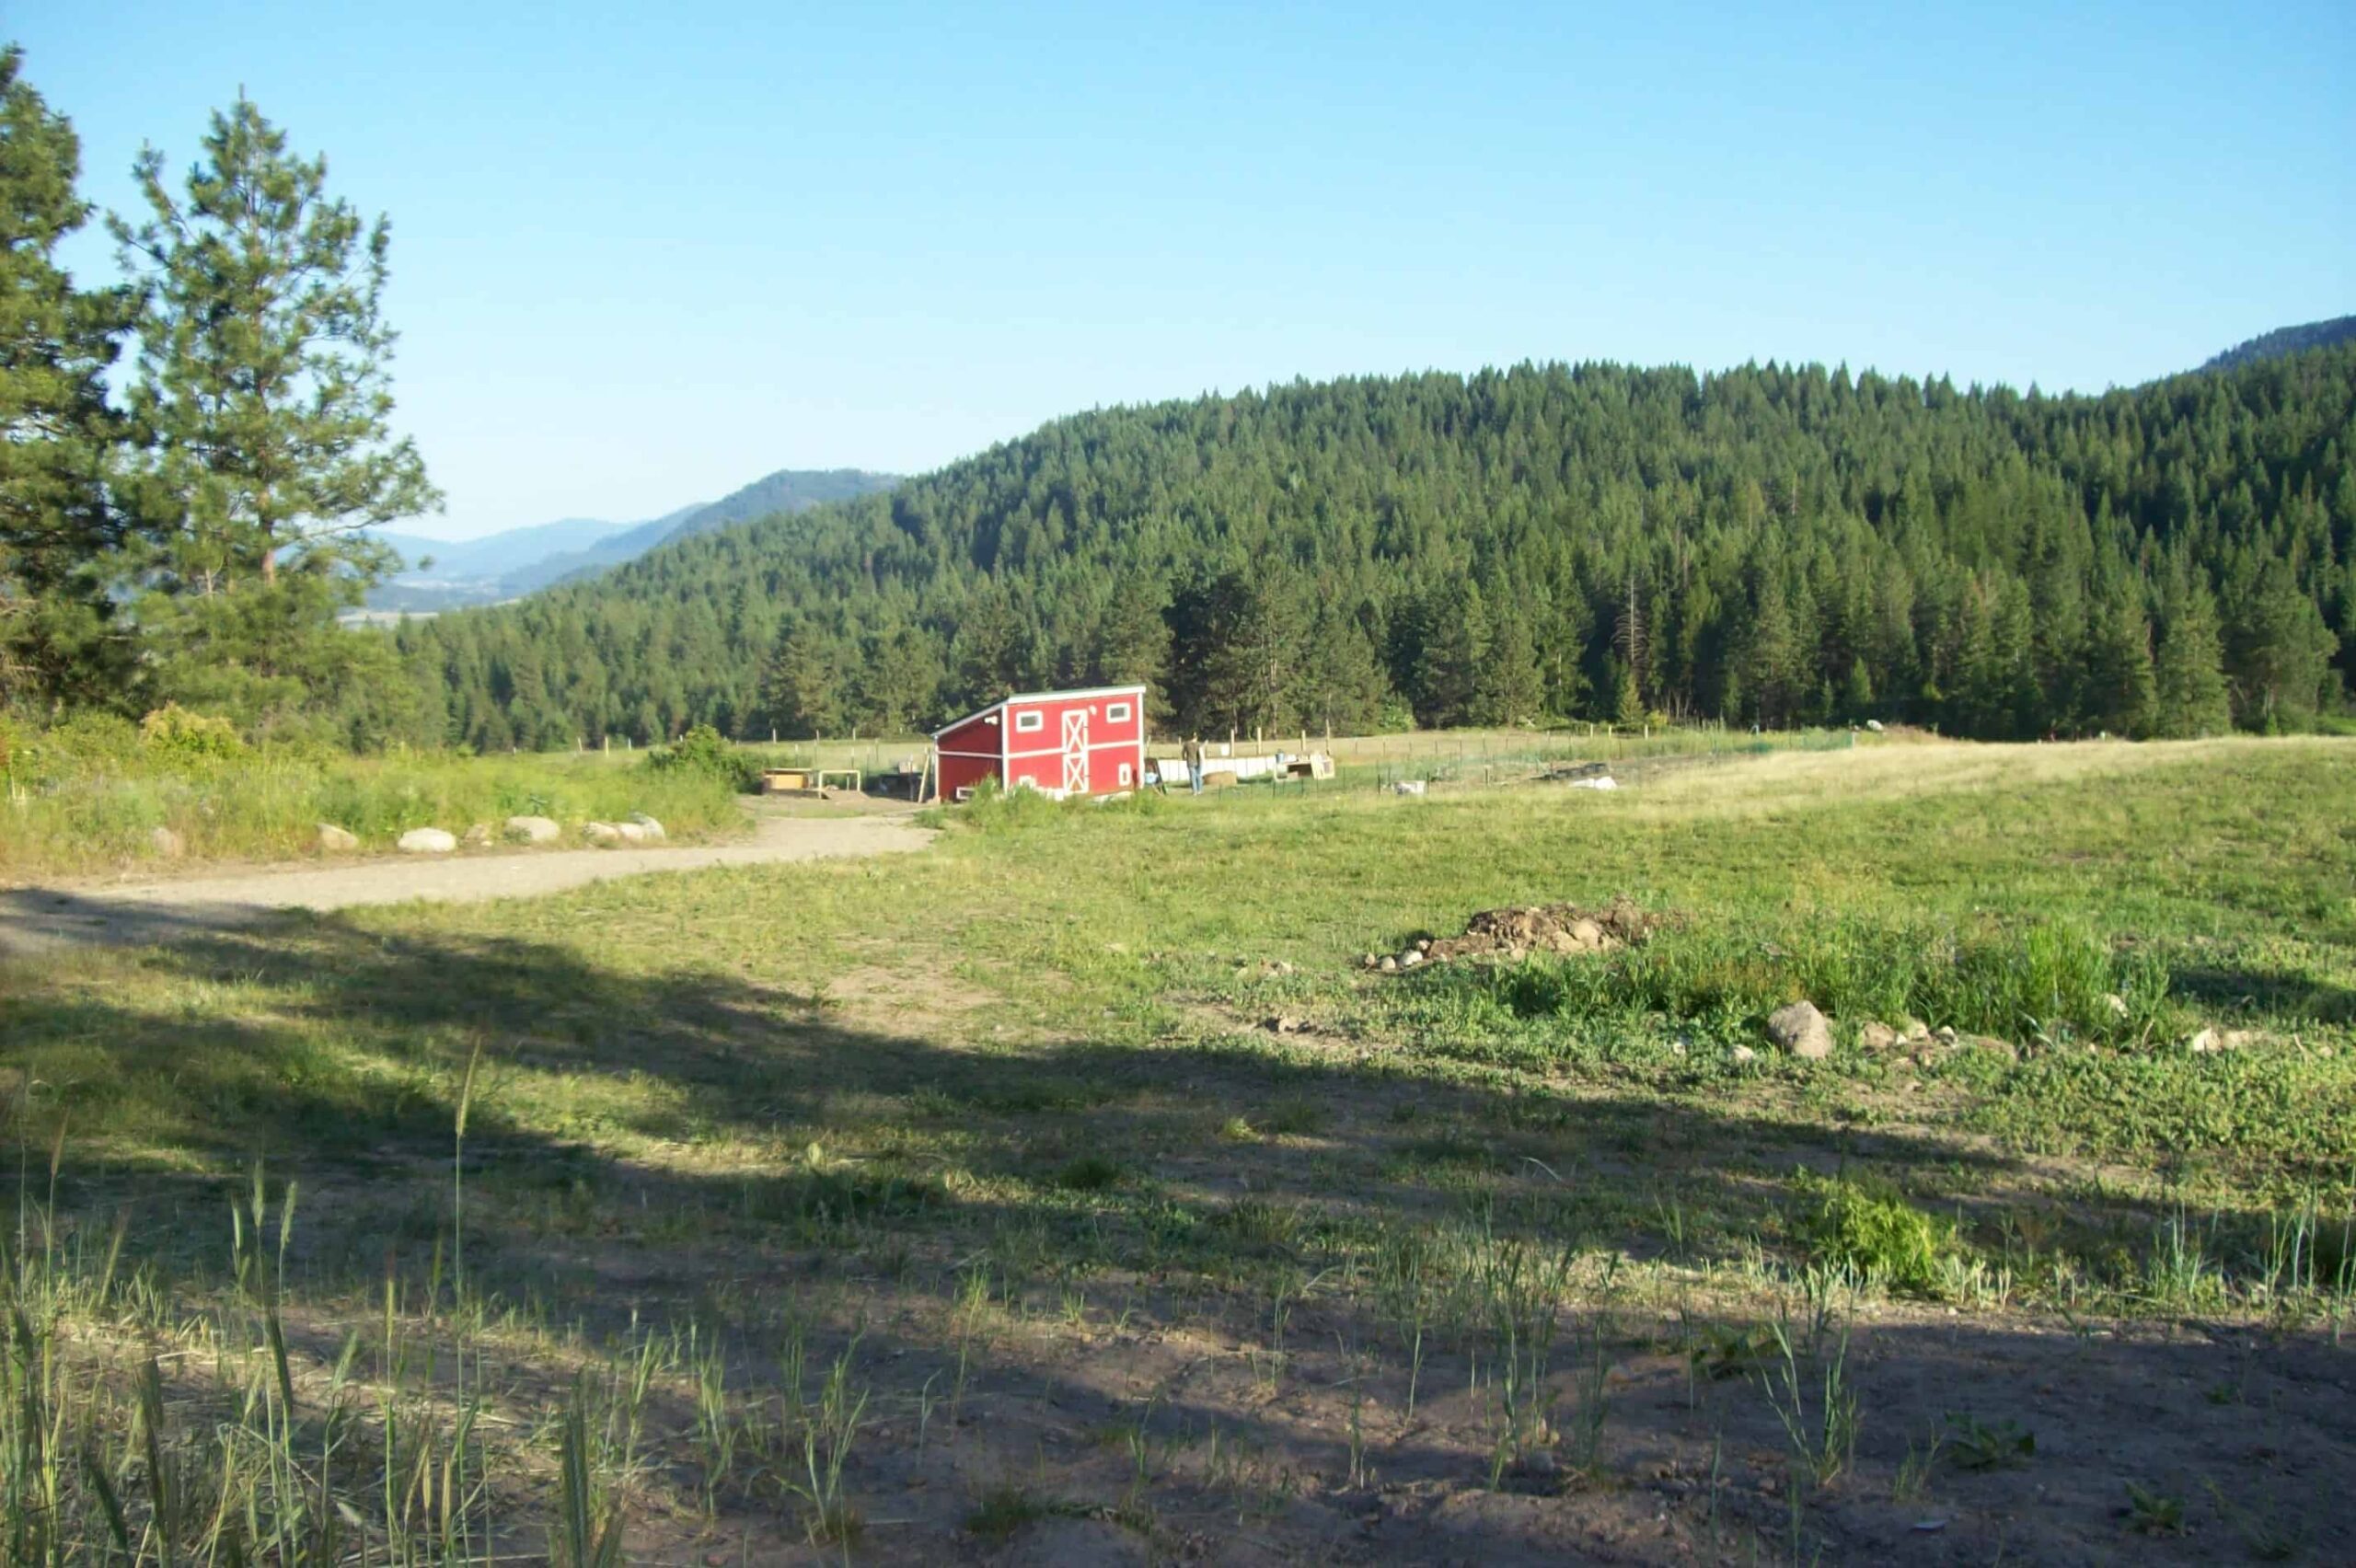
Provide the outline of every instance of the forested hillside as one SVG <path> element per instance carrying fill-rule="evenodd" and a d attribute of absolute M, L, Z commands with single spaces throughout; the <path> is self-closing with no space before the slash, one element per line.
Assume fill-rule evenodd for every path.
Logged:
<path fill-rule="evenodd" d="M 2207 362 L 2201 368 L 2212 371 L 2233 368 L 2258 362 L 2356 340 L 2356 316 L 2350 316 L 2276 329 L 2241 343 Z"/>
<path fill-rule="evenodd" d="M 611 732 L 651 741 L 702 721 L 737 733 L 905 730 L 1011 688 L 1145 677 L 1164 727 L 1273 731 L 1673 714 L 1765 724 L 1902 718 L 1984 737 L 2305 726 L 2340 703 L 2356 643 L 2356 345 L 2090 397 L 2032 397 L 1813 368 L 1752 367 L 1715 375 L 1592 364 L 1346 381 L 1076 415 L 883 495 L 734 527 L 666 547 L 596 582 L 400 630 L 400 647 L 443 703 L 451 738 L 486 747 L 544 746 Z"/>

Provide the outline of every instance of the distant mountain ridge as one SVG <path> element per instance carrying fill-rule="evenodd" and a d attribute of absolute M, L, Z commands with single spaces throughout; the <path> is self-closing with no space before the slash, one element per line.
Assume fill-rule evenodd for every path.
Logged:
<path fill-rule="evenodd" d="M 2246 341 L 2213 357 L 2200 367 L 2204 373 L 2225 370 L 2356 340 L 2356 314 L 2335 318 L 2279 329 Z"/>
<path fill-rule="evenodd" d="M 371 592 L 366 602 L 370 609 L 423 612 L 504 602 L 564 581 L 586 578 L 632 559 L 658 545 L 759 517 L 800 512 L 823 502 L 849 500 L 891 489 L 900 477 L 849 468 L 827 470 L 779 470 L 710 502 L 694 502 L 648 521 L 633 523 L 576 518 L 506 530 L 474 540 L 441 541 L 384 530 L 375 535 L 402 556 L 404 570 Z"/>

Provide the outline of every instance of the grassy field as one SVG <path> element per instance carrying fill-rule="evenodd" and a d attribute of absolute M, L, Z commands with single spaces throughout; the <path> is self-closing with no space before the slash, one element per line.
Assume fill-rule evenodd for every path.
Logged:
<path fill-rule="evenodd" d="M 2350 1561 L 2356 1539 L 2340 1495 L 2356 1458 L 2356 744 L 1977 747 L 1926 744 L 1639 762 L 1622 789 L 1248 790 L 1101 807 L 1016 799 L 967 810 L 925 856 L 635 879 L 536 903 L 368 911 L 0 974 L 10 1141 L 19 1151 L 0 1497 L 11 1560 L 364 1562 L 554 1561 Z M 1658 917 L 1651 940 L 1602 954 L 1366 969 L 1488 908 L 1562 901 Z M 1798 1061 L 1768 1043 L 1764 1015 L 1803 997 L 1833 1018 L 1832 1055 Z M 1873 1048 L 1867 1023 L 1954 1032 Z"/>
<path fill-rule="evenodd" d="M 363 852 L 384 852 L 410 827 L 437 826 L 459 835 L 479 822 L 496 830 L 509 815 L 543 815 L 568 826 L 645 812 L 683 837 L 733 829 L 740 822 L 732 784 L 708 771 L 652 767 L 647 753 L 619 759 L 570 754 L 479 758 L 450 753 L 359 757 L 306 748 L 254 749 L 232 743 L 211 752 L 156 744 L 120 720 L 87 719 L 48 735 L 0 738 L 0 879 L 85 874 L 165 862 L 271 861 L 317 855 L 320 824 L 353 833 Z M 158 844 L 159 830 L 173 836 L 171 852 Z"/>

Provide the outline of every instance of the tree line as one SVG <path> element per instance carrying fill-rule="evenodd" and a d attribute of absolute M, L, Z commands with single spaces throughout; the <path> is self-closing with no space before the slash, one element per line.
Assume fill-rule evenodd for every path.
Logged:
<path fill-rule="evenodd" d="M 2308 727 L 2344 704 L 2356 616 L 2356 346 L 2091 396 L 2039 396 L 1815 367 L 1750 366 L 1719 375 L 1582 363 L 1339 381 L 1075 415 L 879 497 L 742 526 L 659 551 L 600 580 L 400 629 L 396 641 L 438 692 L 448 735 L 478 747 L 549 746 L 614 734 L 650 743 L 701 722 L 740 736 L 907 732 L 1016 689 L 1142 680 L 1164 731 L 1210 733 L 1694 717 L 1767 726 L 1907 720 L 1969 737 L 2169 736 Z"/>

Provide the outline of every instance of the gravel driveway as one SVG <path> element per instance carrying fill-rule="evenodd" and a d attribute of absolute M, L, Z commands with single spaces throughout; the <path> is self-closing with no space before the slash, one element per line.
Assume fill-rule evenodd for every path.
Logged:
<path fill-rule="evenodd" d="M 287 866 L 216 875 L 131 882 L 56 883 L 0 890 L 0 956 L 19 957 L 93 946 L 168 941 L 176 935 L 248 924 L 286 908 L 319 911 L 415 900 L 467 902 L 547 894 L 611 878 L 706 868 L 867 856 L 921 849 L 934 836 L 900 814 L 866 814 L 836 818 L 761 816 L 748 841 L 711 846 L 509 852 Z"/>

